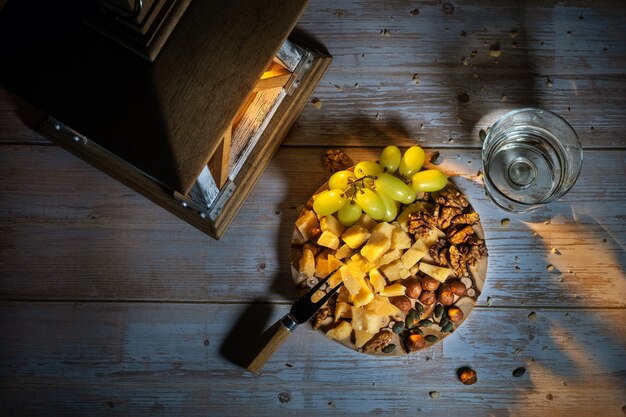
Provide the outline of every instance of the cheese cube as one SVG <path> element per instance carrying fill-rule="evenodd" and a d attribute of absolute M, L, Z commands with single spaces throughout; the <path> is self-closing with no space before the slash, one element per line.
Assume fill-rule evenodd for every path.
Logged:
<path fill-rule="evenodd" d="M 387 283 L 385 277 L 375 268 L 369 271 L 369 280 L 373 287 L 376 292 L 379 292 L 383 290 Z"/>
<path fill-rule="evenodd" d="M 439 229 L 437 228 L 433 228 L 427 236 L 422 236 L 421 238 L 427 247 L 431 246 L 438 241 L 439 238 L 444 237 L 445 237 L 445 233 Z"/>
<path fill-rule="evenodd" d="M 304 209 L 300 216 L 296 221 L 296 227 L 300 232 L 305 240 L 310 240 L 310 230 L 315 227 L 319 227 L 319 223 L 316 215 L 313 210 L 308 210 Z"/>
<path fill-rule="evenodd" d="M 358 253 L 355 253 L 350 259 L 350 263 L 353 263 L 361 270 L 366 273 L 370 271 L 371 269 L 375 267 L 376 266 Z"/>
<path fill-rule="evenodd" d="M 419 270 L 422 272 L 443 283 L 452 272 L 452 270 L 448 268 L 435 266 L 421 262 L 419 265 Z"/>
<path fill-rule="evenodd" d="M 346 265 L 345 264 L 332 255 L 328 255 L 328 267 L 329 273 L 335 271 L 342 266 Z"/>
<path fill-rule="evenodd" d="M 361 288 L 361 284 L 358 278 L 351 275 L 347 265 L 342 267 L 338 270 L 341 274 L 341 278 L 343 283 L 345 287 L 352 296 L 358 294 Z"/>
<path fill-rule="evenodd" d="M 340 241 L 338 236 L 328 231 L 323 231 L 319 238 L 318 239 L 317 244 L 321 246 L 324 246 L 331 249 L 337 249 L 339 246 Z"/>
<path fill-rule="evenodd" d="M 380 268 L 389 281 L 393 281 L 397 280 L 401 278 L 401 271 L 405 268 L 400 259 L 396 260 Z"/>
<path fill-rule="evenodd" d="M 354 330 L 355 334 L 355 344 L 356 348 L 360 348 L 364 346 L 377 332 L 375 333 L 366 332 L 361 330 Z"/>
<path fill-rule="evenodd" d="M 304 250 L 303 255 L 299 262 L 299 272 L 304 275 L 308 277 L 313 277 L 315 273 L 315 260 L 313 252 L 310 250 Z"/>
<path fill-rule="evenodd" d="M 335 314 L 334 321 L 336 322 L 340 320 L 338 319 L 345 318 L 351 318 L 351 305 L 346 302 L 337 302 L 335 306 Z"/>
<path fill-rule="evenodd" d="M 328 259 L 323 258 L 319 256 L 316 258 L 315 269 L 315 275 L 320 278 L 324 278 L 325 277 L 331 272 L 328 267 Z"/>
<path fill-rule="evenodd" d="M 343 281 L 341 272 L 338 270 L 332 274 L 327 283 L 331 288 L 333 288 L 342 283 Z M 339 291 L 341 292 L 341 287 Z"/>
<path fill-rule="evenodd" d="M 379 223 L 370 216 L 366 214 L 362 214 L 358 221 L 357 220 L 357 224 L 369 230 L 371 230 Z"/>
<path fill-rule="evenodd" d="M 389 263 L 401 258 L 402 254 L 401 250 L 396 249 L 392 249 L 380 257 L 376 263 L 379 267 L 382 266 L 389 264 Z"/>
<path fill-rule="evenodd" d="M 352 320 L 352 328 L 355 330 L 359 330 L 371 333 L 377 333 L 382 325 L 385 323 L 386 316 L 382 316 L 376 312 L 368 310 L 362 307 L 357 307 L 351 306 Z"/>
<path fill-rule="evenodd" d="M 392 236 L 391 249 L 395 249 L 399 250 L 406 249 L 410 248 L 412 243 L 411 237 L 401 228 L 398 224 L 394 229 Z"/>
<path fill-rule="evenodd" d="M 328 231 L 332 233 L 337 236 L 341 236 L 345 229 L 345 227 L 341 224 L 337 218 L 332 215 L 321 217 L 320 222 L 320 227 L 322 231 Z"/>
<path fill-rule="evenodd" d="M 346 339 L 351 336 L 352 331 L 352 327 L 349 323 L 345 321 L 341 321 L 337 326 L 329 330 L 326 334 L 329 338 L 336 340 L 342 340 Z"/>
<path fill-rule="evenodd" d="M 406 288 L 406 287 L 399 283 L 396 283 L 385 287 L 380 293 L 381 296 L 388 297 L 400 296 L 405 294 Z"/>
<path fill-rule="evenodd" d="M 344 244 L 335 252 L 334 256 L 338 259 L 344 259 L 350 257 L 354 254 L 356 250 L 351 248 L 346 244 Z"/>
<path fill-rule="evenodd" d="M 391 303 L 387 297 L 377 295 L 365 308 L 365 309 L 376 312 L 384 316 L 391 316 L 396 317 L 401 315 L 401 311 L 395 306 Z"/>
<path fill-rule="evenodd" d="M 428 249 L 422 240 L 418 239 L 413 246 L 406 251 L 401 257 L 401 261 L 405 267 L 410 269 L 426 255 L 428 254 Z"/>
<path fill-rule="evenodd" d="M 369 230 L 358 224 L 355 224 L 346 230 L 341 236 L 343 240 L 350 248 L 355 249 L 359 248 L 360 246 L 368 240 L 371 234 L 370 234 Z"/>

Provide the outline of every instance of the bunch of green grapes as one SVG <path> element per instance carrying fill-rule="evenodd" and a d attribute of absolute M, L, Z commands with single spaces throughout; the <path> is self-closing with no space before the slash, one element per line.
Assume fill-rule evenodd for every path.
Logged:
<path fill-rule="evenodd" d="M 314 197 L 313 208 L 318 215 L 324 216 L 336 213 L 339 220 L 344 226 L 350 226 L 357 222 L 363 212 L 367 214 L 377 221 L 393 221 L 397 216 L 400 205 L 412 203 L 416 197 L 416 192 L 434 192 L 442 189 L 447 184 L 447 177 L 441 171 L 432 169 L 421 171 L 426 155 L 420 146 L 412 146 L 403 155 L 397 146 L 387 146 L 381 153 L 378 163 L 367 161 L 359 162 L 354 168 L 354 172 L 346 170 L 338 171 L 331 176 L 328 182 L 329 190 L 323 192 Z"/>

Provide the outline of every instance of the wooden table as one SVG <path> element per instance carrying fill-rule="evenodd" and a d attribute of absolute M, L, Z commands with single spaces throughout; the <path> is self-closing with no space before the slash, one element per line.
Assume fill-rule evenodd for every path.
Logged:
<path fill-rule="evenodd" d="M 620 1 L 450 1 L 311 1 L 296 29 L 320 41 L 335 58 L 314 95 L 320 103 L 308 105 L 222 240 L 215 241 L 29 130 L 22 121 L 29 108 L 3 90 L 0 108 L 0 414 L 5 415 L 95 416 L 100 415 L 190 416 L 195 415 L 461 415 L 465 416 L 580 415 L 618 416 L 626 414 L 626 184 L 626 37 L 626 10 Z M 290 237 L 298 209 L 329 175 L 320 160 L 327 147 L 343 148 L 354 160 L 375 158 L 385 144 L 408 146 L 417 143 L 444 156 L 441 166 L 467 194 L 481 216 L 490 253 L 487 283 L 475 311 L 458 331 L 430 349 L 405 357 L 374 358 L 347 350 L 303 325 L 257 376 L 232 363 L 264 327 L 286 312 L 294 298 L 289 261 Z M 544 209 L 522 216 L 500 211 L 483 195 L 479 133 L 509 109 L 538 105 L 563 115 L 575 127 L 586 149 L 581 177 L 568 195 Z M 457 380 L 456 369 L 469 365 L 478 372 L 478 383 L 466 387 Z M 526 367 L 523 377 L 511 376 L 517 367 Z"/>

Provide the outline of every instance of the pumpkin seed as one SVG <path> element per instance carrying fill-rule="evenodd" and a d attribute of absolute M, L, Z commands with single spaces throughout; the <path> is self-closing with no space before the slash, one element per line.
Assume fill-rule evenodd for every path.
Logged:
<path fill-rule="evenodd" d="M 394 324 L 392 328 L 392 331 L 397 334 L 402 333 L 402 332 L 405 328 L 405 323 L 403 322 L 398 322 Z"/>
<path fill-rule="evenodd" d="M 448 317 L 442 317 L 439 324 L 442 328 L 447 325 L 450 321 Z"/>
<path fill-rule="evenodd" d="M 390 353 L 394 351 L 396 347 L 396 345 L 394 344 L 390 344 L 386 346 L 382 349 L 382 352 L 386 353 Z"/>
<path fill-rule="evenodd" d="M 422 330 L 418 327 L 413 327 L 415 328 L 411 329 L 410 333 L 413 334 L 418 334 L 422 335 L 424 334 Z"/>
<path fill-rule="evenodd" d="M 419 320 L 420 314 L 422 313 L 420 313 L 414 309 L 412 309 L 408 312 L 407 316 L 409 316 L 416 321 Z"/>
<path fill-rule="evenodd" d="M 433 324 L 433 322 L 431 320 L 427 319 L 422 319 L 418 324 L 419 326 L 428 327 L 432 326 Z"/>
<path fill-rule="evenodd" d="M 417 322 L 412 316 L 408 315 L 405 320 L 405 325 L 407 329 L 411 329 L 416 326 Z"/>
<path fill-rule="evenodd" d="M 513 376 L 516 377 L 520 377 L 524 375 L 526 371 L 526 368 L 524 367 L 517 367 L 512 373 Z"/>
<path fill-rule="evenodd" d="M 453 323 L 452 322 L 448 322 L 446 325 L 441 328 L 441 332 L 446 333 L 451 331 L 453 327 Z"/>
<path fill-rule="evenodd" d="M 438 340 L 437 336 L 433 335 L 426 335 L 425 338 L 427 342 L 433 343 L 437 341 Z"/>
<path fill-rule="evenodd" d="M 423 314 L 424 308 L 422 304 L 416 302 L 415 307 L 415 309 L 419 315 Z"/>
<path fill-rule="evenodd" d="M 442 315 L 444 310 L 442 305 L 440 304 L 439 304 L 435 307 L 434 312 L 434 316 L 438 318 Z"/>

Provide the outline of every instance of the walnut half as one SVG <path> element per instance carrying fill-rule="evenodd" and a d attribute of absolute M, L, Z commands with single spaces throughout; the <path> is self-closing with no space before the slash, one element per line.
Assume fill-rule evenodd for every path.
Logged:
<path fill-rule="evenodd" d="M 392 339 L 392 333 L 388 331 L 384 330 L 375 334 L 363 347 L 364 352 L 372 353 L 381 351 Z"/>

